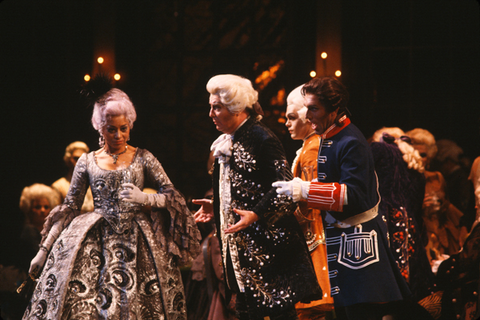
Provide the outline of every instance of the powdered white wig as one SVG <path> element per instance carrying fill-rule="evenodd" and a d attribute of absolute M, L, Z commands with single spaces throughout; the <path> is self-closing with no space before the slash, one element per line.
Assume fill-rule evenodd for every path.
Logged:
<path fill-rule="evenodd" d="M 89 148 L 88 147 L 84 142 L 80 141 L 76 141 L 71 143 L 66 147 L 65 153 L 63 159 L 67 166 L 69 165 L 69 161 L 74 151 L 79 149 L 87 153 L 89 152 Z"/>
<path fill-rule="evenodd" d="M 133 124 L 136 119 L 136 112 L 132 102 L 126 93 L 119 89 L 113 88 L 104 95 L 95 103 L 91 121 L 94 128 L 101 133 L 101 131 L 105 125 L 108 118 L 113 116 L 124 115 L 129 123 L 130 129 L 133 128 Z"/>
<path fill-rule="evenodd" d="M 53 208 L 58 205 L 59 205 L 61 201 L 59 192 L 52 188 L 46 185 L 38 183 L 33 184 L 33 185 L 25 187 L 22 192 L 19 206 L 21 211 L 26 215 L 30 213 L 33 201 L 38 200 L 42 198 L 46 198 L 49 203 L 51 208 Z"/>
<path fill-rule="evenodd" d="M 421 173 L 424 172 L 425 168 L 421 157 L 416 149 L 411 145 L 405 141 L 399 138 L 405 135 L 404 131 L 397 127 L 383 127 L 375 132 L 372 138 L 373 142 L 384 142 L 388 143 L 388 141 L 384 141 L 383 133 L 386 133 L 395 138 L 394 144 L 395 143 L 403 155 L 403 159 L 407 164 L 408 168 L 416 170 Z"/>
<path fill-rule="evenodd" d="M 223 74 L 212 77 L 207 83 L 206 88 L 209 93 L 213 95 L 218 95 L 222 104 L 232 113 L 239 113 L 248 108 L 250 113 L 253 111 L 253 106 L 258 100 L 258 92 L 253 87 L 251 81 L 240 76 L 229 74 Z"/>
<path fill-rule="evenodd" d="M 437 152 L 437 147 L 435 137 L 427 130 L 419 128 L 414 128 L 416 129 L 411 130 L 406 133 L 407 136 L 409 136 L 412 142 L 412 145 L 425 145 L 427 149 L 427 158 L 431 160 L 432 159 L 436 156 Z"/>
<path fill-rule="evenodd" d="M 404 131 L 401 129 L 397 127 L 383 127 L 375 132 L 372 137 L 372 140 L 376 142 L 384 142 L 383 139 L 383 133 L 386 133 L 393 137 L 397 139 L 405 135 Z"/>
<path fill-rule="evenodd" d="M 300 119 L 304 122 L 306 121 L 306 114 L 308 109 L 305 107 L 304 102 L 304 98 L 301 92 L 303 85 L 298 86 L 298 87 L 291 91 L 287 97 L 287 107 L 293 107 L 295 111 L 296 110 L 298 114 Z"/>

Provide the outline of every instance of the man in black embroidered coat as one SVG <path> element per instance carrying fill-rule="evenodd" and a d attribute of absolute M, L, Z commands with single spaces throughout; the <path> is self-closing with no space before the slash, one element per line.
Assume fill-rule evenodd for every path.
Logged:
<path fill-rule="evenodd" d="M 207 89 L 210 93 L 210 116 L 219 131 L 224 133 L 211 146 L 216 158 L 213 179 L 215 193 L 213 202 L 206 200 L 195 200 L 194 202 L 203 206 L 196 214 L 197 223 L 211 219 L 214 213 L 222 253 L 227 285 L 237 293 L 237 311 L 240 319 L 262 319 L 268 315 L 271 319 L 297 319 L 294 304 L 299 301 L 306 302 L 320 299 L 322 292 L 318 284 L 306 244 L 297 221 L 293 214 L 296 207 L 289 197 L 277 195 L 271 183 L 278 180 L 290 180 L 292 176 L 287 164 L 283 148 L 277 137 L 259 121 L 262 112 L 257 102 L 258 94 L 253 88 L 249 80 L 235 75 L 221 75 L 211 78 L 207 85 Z"/>

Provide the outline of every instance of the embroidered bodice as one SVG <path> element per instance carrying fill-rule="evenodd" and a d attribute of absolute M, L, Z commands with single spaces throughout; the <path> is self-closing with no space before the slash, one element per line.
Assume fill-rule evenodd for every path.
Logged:
<path fill-rule="evenodd" d="M 97 163 L 95 157 L 94 152 L 82 155 L 77 164 L 72 179 L 71 186 L 64 203 L 71 208 L 75 210 L 80 210 L 88 186 L 91 186 L 94 202 L 94 211 L 101 214 L 109 223 L 115 232 L 120 233 L 124 232 L 130 225 L 132 219 L 135 215 L 141 209 L 140 205 L 127 202 L 118 198 L 122 183 L 132 183 L 142 190 L 145 184 L 145 180 L 148 179 L 154 183 L 156 189 L 161 191 L 172 186 L 161 165 L 158 161 L 149 151 L 138 148 L 131 164 L 126 168 L 115 170 L 108 170 L 100 168 Z"/>
<path fill-rule="evenodd" d="M 100 168 L 96 162 L 94 153 L 84 154 L 78 161 L 73 174 L 69 191 L 63 204 L 52 209 L 44 224 L 43 236 L 48 235 L 57 221 L 63 221 L 63 229 L 53 245 L 44 268 L 38 280 L 31 303 L 24 315 L 24 319 L 71 319 L 76 318 L 103 319 L 186 319 L 184 290 L 178 265 L 186 264 L 200 253 L 200 233 L 182 195 L 174 188 L 158 160 L 149 151 L 137 149 L 130 165 L 118 170 L 107 170 Z M 133 204 L 119 199 L 121 184 L 129 182 L 142 189 L 147 182 L 159 192 L 148 197 L 152 209 L 147 212 L 140 212 L 142 204 Z M 94 200 L 94 212 L 81 213 L 80 209 L 86 192 L 90 185 Z"/>

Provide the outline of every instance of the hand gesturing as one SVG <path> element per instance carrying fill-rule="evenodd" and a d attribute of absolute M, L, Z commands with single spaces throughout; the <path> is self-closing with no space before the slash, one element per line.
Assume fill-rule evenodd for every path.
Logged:
<path fill-rule="evenodd" d="M 192 203 L 196 204 L 201 205 L 201 207 L 194 215 L 194 216 L 196 223 L 203 222 L 203 223 L 208 222 L 213 218 L 213 200 L 207 199 L 194 199 L 193 198 Z"/>
<path fill-rule="evenodd" d="M 232 233 L 240 231 L 246 228 L 252 224 L 253 223 L 259 220 L 259 218 L 257 214 L 252 211 L 246 210 L 233 209 L 236 214 L 240 215 L 240 221 L 233 225 L 229 225 L 227 229 L 225 229 L 225 233 Z"/>

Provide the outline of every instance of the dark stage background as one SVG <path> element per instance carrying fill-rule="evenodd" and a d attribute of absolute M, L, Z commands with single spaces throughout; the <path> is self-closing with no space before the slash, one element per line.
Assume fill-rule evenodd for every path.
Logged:
<path fill-rule="evenodd" d="M 115 85 L 128 93 L 137 108 L 138 119 L 132 132 L 131 144 L 149 150 L 158 157 L 174 184 L 189 199 L 201 196 L 210 186 L 206 164 L 210 144 L 218 135 L 208 116 L 208 95 L 204 87 L 210 77 L 219 73 L 241 74 L 253 81 L 262 78 L 256 85 L 260 92 L 260 101 L 266 112 L 265 123 L 275 131 L 284 143 L 290 161 L 300 144 L 291 141 L 279 119 L 286 106 L 282 94 L 309 80 L 309 71 L 315 69 L 318 18 L 329 14 L 321 6 L 329 1 L 245 0 L 222 1 L 218 0 L 61 1 L 5 0 L 0 2 L 0 90 L 2 155 L 1 159 L 0 264 L 9 264 L 13 256 L 23 254 L 15 250 L 15 240 L 21 228 L 21 216 L 18 205 L 22 188 L 37 182 L 49 185 L 66 173 L 62 158 L 66 145 L 75 140 L 83 140 L 93 149 L 97 148 L 98 135 L 90 125 L 91 110 L 81 104 L 78 95 L 85 74 L 92 73 L 96 51 L 103 46 L 113 48 L 116 71 L 123 76 Z M 344 0 L 340 2 L 342 79 L 351 93 L 352 120 L 368 136 L 383 126 L 398 126 L 405 130 L 421 127 L 428 129 L 439 139 L 450 138 L 456 141 L 471 159 L 480 155 L 479 133 L 480 17 L 479 3 L 473 0 L 428 0 L 422 1 Z"/>

